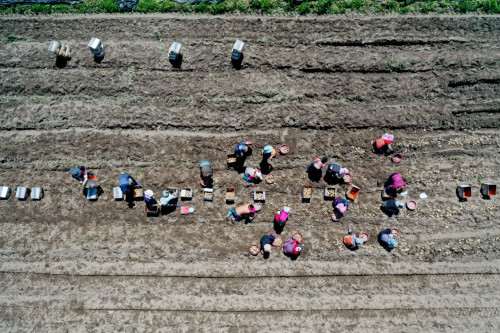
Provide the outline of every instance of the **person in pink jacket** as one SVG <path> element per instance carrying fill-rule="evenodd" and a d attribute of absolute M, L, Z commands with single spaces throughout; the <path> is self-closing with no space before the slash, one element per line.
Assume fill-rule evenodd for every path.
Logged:
<path fill-rule="evenodd" d="M 291 210 L 289 206 L 284 206 L 282 210 L 277 212 L 274 216 L 274 228 L 277 234 L 281 234 L 288 219 L 289 214 Z"/>
<path fill-rule="evenodd" d="M 388 194 L 393 193 L 400 193 L 406 190 L 406 185 L 400 173 L 393 173 L 385 182 L 385 187 L 386 191 Z"/>

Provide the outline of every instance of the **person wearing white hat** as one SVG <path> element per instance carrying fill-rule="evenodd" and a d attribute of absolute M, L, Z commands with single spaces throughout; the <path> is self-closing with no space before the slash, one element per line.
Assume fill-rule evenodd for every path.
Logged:
<path fill-rule="evenodd" d="M 269 257 L 272 247 L 272 245 L 276 238 L 276 235 L 274 234 L 268 234 L 270 235 L 265 235 L 261 237 L 260 243 L 262 251 L 262 255 L 263 254 L 265 259 L 267 259 Z"/>
<path fill-rule="evenodd" d="M 156 208 L 157 202 L 155 198 L 154 197 L 154 193 L 153 191 L 148 189 L 149 190 L 144 191 L 143 195 L 146 205 L 149 208 Z"/>

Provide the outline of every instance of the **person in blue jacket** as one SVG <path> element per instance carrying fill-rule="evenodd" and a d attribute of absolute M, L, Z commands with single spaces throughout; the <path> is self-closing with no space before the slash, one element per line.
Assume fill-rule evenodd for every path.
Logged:
<path fill-rule="evenodd" d="M 392 229 L 386 229 L 379 234 L 378 238 L 379 242 L 386 250 L 390 251 L 398 245 L 398 242 L 394 239 L 394 235 L 392 233 Z"/>
<path fill-rule="evenodd" d="M 123 173 L 120 175 L 119 182 L 119 186 L 122 192 L 125 196 L 127 201 L 129 201 L 129 202 L 133 200 L 133 192 L 134 186 L 141 186 L 141 184 L 134 179 L 131 175 L 127 173 Z"/>
<path fill-rule="evenodd" d="M 274 234 L 268 234 L 270 235 L 266 235 L 262 236 L 261 241 L 260 239 L 261 252 L 264 256 L 265 259 L 269 258 L 270 253 L 272 248 L 272 245 L 276 238 L 276 235 Z"/>

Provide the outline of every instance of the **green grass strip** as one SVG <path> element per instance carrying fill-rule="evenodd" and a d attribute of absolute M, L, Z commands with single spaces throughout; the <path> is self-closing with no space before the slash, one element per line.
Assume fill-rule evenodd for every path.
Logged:
<path fill-rule="evenodd" d="M 323 0 L 299 2 L 291 0 L 229 0 L 219 3 L 181 4 L 167 0 L 141 0 L 136 9 L 136 13 L 183 13 L 224 14 L 234 13 L 274 15 L 307 15 L 312 14 L 316 15 L 355 14 L 387 14 L 391 13 L 406 14 L 419 13 L 464 14 L 468 13 L 483 14 L 500 14 L 500 0 L 468 0 L 458 1 L 446 0 L 424 1 L 415 2 L 408 0 L 403 1 L 387 0 L 381 2 L 370 0 Z M 84 14 L 93 13 L 119 13 L 119 7 L 115 0 L 84 0 L 84 2 L 76 5 L 37 5 L 25 6 L 17 5 L 0 8 L 0 14 L 25 14 L 80 13 Z"/>

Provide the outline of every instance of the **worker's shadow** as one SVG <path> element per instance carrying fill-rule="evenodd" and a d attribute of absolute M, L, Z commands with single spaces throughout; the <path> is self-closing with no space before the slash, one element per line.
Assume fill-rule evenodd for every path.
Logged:
<path fill-rule="evenodd" d="M 183 60 L 183 56 L 181 55 L 180 55 L 174 60 L 169 60 L 170 64 L 171 62 L 172 67 L 177 69 L 181 69 L 182 64 Z"/>
<path fill-rule="evenodd" d="M 242 64 L 244 57 L 243 53 L 242 53 L 239 59 L 235 59 L 231 58 L 231 62 L 234 69 L 239 70 L 241 69 L 242 65 Z"/>
<path fill-rule="evenodd" d="M 274 226 L 274 230 L 276 234 L 281 234 L 283 232 L 285 225 L 281 225 L 277 222 L 274 220 L 273 219 Z"/>
<path fill-rule="evenodd" d="M 98 64 L 101 64 L 104 58 L 104 54 L 103 56 L 98 56 L 94 55 L 94 62 Z"/>
<path fill-rule="evenodd" d="M 330 185 L 336 185 L 341 184 L 341 181 L 336 177 L 332 174 L 328 172 L 324 175 L 324 177 L 323 178 L 326 183 Z"/>
<path fill-rule="evenodd" d="M 132 209 L 134 206 L 135 208 L 135 202 L 134 197 L 132 192 L 130 192 L 125 195 L 125 199 L 127 203 L 129 208 Z"/>
<path fill-rule="evenodd" d="M 322 173 L 321 171 L 309 170 L 307 171 L 309 180 L 316 182 L 320 181 L 321 179 Z"/>
<path fill-rule="evenodd" d="M 177 207 L 175 206 L 162 206 L 161 211 L 160 210 L 161 215 L 167 215 L 175 211 Z"/>
<path fill-rule="evenodd" d="M 378 242 L 386 251 L 391 252 L 393 248 L 389 248 L 387 244 L 381 240 L 382 233 L 383 232 L 379 233 L 378 238 L 377 236 Z"/>
<path fill-rule="evenodd" d="M 292 254 L 286 254 L 284 255 L 290 258 L 290 260 L 294 261 L 297 260 L 300 255 L 299 253 L 298 255 Z"/>
<path fill-rule="evenodd" d="M 268 174 L 273 170 L 273 166 L 271 164 L 266 161 L 268 160 L 264 160 L 260 162 L 260 167 L 262 174 Z"/>
<path fill-rule="evenodd" d="M 97 197 L 100 197 L 103 193 L 104 195 L 104 191 L 100 185 L 99 185 L 96 187 L 97 191 Z M 88 188 L 83 188 L 83 192 L 82 190 L 84 196 L 87 197 L 88 193 Z"/>
<path fill-rule="evenodd" d="M 397 216 L 399 213 L 399 209 L 398 211 L 390 210 L 382 206 L 380 206 L 380 210 L 386 215 L 389 217 L 391 217 L 395 215 Z"/>
<path fill-rule="evenodd" d="M 59 56 L 56 57 L 55 67 L 61 69 L 65 68 L 67 65 L 68 61 L 65 57 Z"/>

